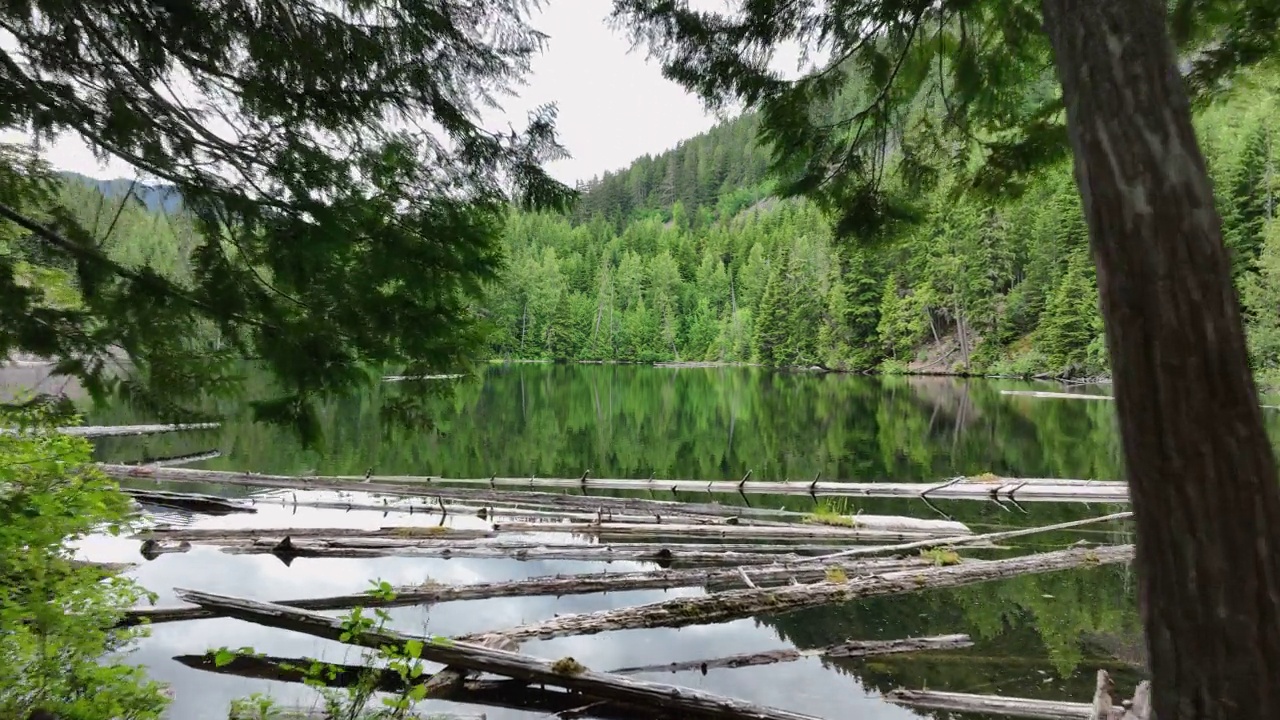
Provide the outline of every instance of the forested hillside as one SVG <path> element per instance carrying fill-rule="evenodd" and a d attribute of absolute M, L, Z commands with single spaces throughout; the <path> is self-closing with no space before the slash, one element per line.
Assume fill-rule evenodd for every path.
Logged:
<path fill-rule="evenodd" d="M 750 117 L 726 123 L 671 150 L 590 182 L 574 215 L 514 215 L 506 236 L 510 262 L 502 283 L 493 292 L 489 311 L 497 327 L 492 346 L 503 357 L 638 361 L 658 360 L 759 362 L 767 365 L 944 372 L 1101 374 L 1107 370 L 1093 269 L 1078 197 L 1068 163 L 1037 176 L 1023 194 L 992 202 L 944 182 L 933 194 L 914 198 L 924 220 L 878 243 L 834 241 L 830 219 L 806 201 L 768 199 L 768 149 L 756 142 L 756 125 Z M 1280 235 L 1274 223 L 1277 97 L 1275 77 L 1261 75 L 1241 84 L 1232 96 L 1202 112 L 1198 120 L 1234 255 L 1237 284 L 1249 317 L 1255 361 L 1259 370 L 1280 368 Z"/>
<path fill-rule="evenodd" d="M 876 242 L 834 239 L 831 220 L 810 202 L 773 197 L 768 148 L 757 140 L 757 122 L 750 116 L 728 121 L 664 154 L 641 157 L 629 167 L 583 183 L 581 200 L 569 214 L 512 212 L 505 233 L 507 266 L 486 301 L 493 352 L 503 358 L 615 361 L 725 361 L 852 370 L 1095 375 L 1107 372 L 1093 268 L 1079 201 L 1068 163 L 1037 176 L 1024 193 L 993 203 L 948 184 L 916 200 L 923 220 Z M 1273 141 L 1280 104 L 1275 77 L 1260 76 L 1199 116 L 1199 123 L 1235 260 L 1236 279 L 1248 317 L 1255 365 L 1264 374 L 1280 370 L 1280 229 L 1273 222 L 1280 150 Z M 147 265 L 180 282 L 188 280 L 196 236 L 190 223 L 151 187 L 147 203 L 103 197 L 104 183 L 74 176 L 65 184 L 63 200 L 116 258 L 131 266 Z M 42 269 L 44 282 L 57 286 L 58 272 Z"/>

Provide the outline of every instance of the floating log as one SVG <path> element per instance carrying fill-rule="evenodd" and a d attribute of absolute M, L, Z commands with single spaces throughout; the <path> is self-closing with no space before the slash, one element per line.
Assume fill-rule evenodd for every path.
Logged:
<path fill-rule="evenodd" d="M 56 428 L 55 432 L 65 435 L 88 438 L 99 438 L 129 436 L 136 436 L 176 432 L 218 429 L 221 423 L 212 422 L 206 423 L 136 425 L 120 426 L 76 426 Z M 6 435 L 17 434 L 19 430 L 12 428 L 0 428 L 0 434 Z"/>
<path fill-rule="evenodd" d="M 219 458 L 222 454 L 220 450 L 214 449 L 202 452 L 154 458 L 140 461 L 124 463 L 133 466 L 143 466 L 156 467 L 179 466 Z"/>
<path fill-rule="evenodd" d="M 1010 396 L 1020 396 L 1047 399 L 1061 399 L 1107 401 L 1114 400 L 1114 396 L 1079 393 L 1056 392 L 1046 391 L 1034 391 L 1002 390 L 1000 394 Z"/>
<path fill-rule="evenodd" d="M 142 542 L 140 553 L 147 560 L 153 560 L 163 554 L 184 553 L 188 552 L 192 546 L 191 542 L 183 541 L 178 542 L 170 541 L 158 541 L 149 539 Z"/>
<path fill-rule="evenodd" d="M 311 678 L 302 670 L 312 665 L 313 659 L 249 655 L 237 656 L 225 665 L 219 666 L 215 663 L 213 653 L 202 655 L 182 655 L 172 658 L 184 666 L 213 673 L 291 683 L 318 682 L 329 687 L 341 688 L 353 686 L 366 678 L 373 678 L 375 690 L 399 695 L 407 689 L 401 675 L 395 670 L 329 662 L 323 663 L 328 671 L 317 678 Z M 604 701 L 592 703 L 580 694 L 530 686 L 518 681 L 506 680 L 465 681 L 450 697 L 453 702 L 513 709 L 525 712 L 537 712 L 560 717 L 575 717 L 589 703 L 591 716 L 611 720 L 654 720 L 654 713 L 649 709 Z"/>
<path fill-rule="evenodd" d="M 730 552 L 754 554 L 771 553 L 799 553 L 833 554 L 841 546 L 801 544 L 745 543 L 680 543 L 642 542 L 590 544 L 578 542 L 564 543 L 547 543 L 497 538 L 452 540 L 435 538 L 407 539 L 376 537 L 329 538 L 290 540 L 287 546 L 298 552 L 307 552 L 322 556 L 329 552 L 338 553 L 347 550 L 380 551 L 380 556 L 397 556 L 403 551 L 429 548 L 459 551 L 476 549 L 485 550 L 516 550 L 535 547 L 550 550 L 573 551 L 585 548 L 592 550 L 610 550 L 614 552 L 651 552 L 665 549 L 675 554 L 706 552 Z M 250 540 L 238 540 L 209 543 L 239 549 L 236 554 L 249 554 L 273 552 L 284 538 L 267 536 Z"/>
<path fill-rule="evenodd" d="M 771 508 L 724 505 L 717 502 L 699 503 L 605 496 L 592 496 L 555 493 L 472 488 L 422 487 L 396 482 L 354 482 L 350 480 L 330 477 L 275 475 L 183 468 L 139 467 L 106 463 L 97 465 L 106 475 L 119 479 L 145 479 L 168 482 L 220 483 L 238 486 L 276 489 L 376 493 L 406 497 L 430 498 L 441 504 L 445 498 L 465 501 L 599 512 L 610 511 L 635 511 L 651 513 L 661 517 L 695 514 L 725 517 L 806 517 L 808 513 Z"/>
<path fill-rule="evenodd" d="M 757 539 L 830 538 L 881 541 L 915 539 L 930 536 L 936 537 L 939 531 L 915 530 L 884 530 L 814 524 L 778 525 L 722 524 L 710 525 L 663 523 L 657 525 L 605 522 L 599 523 L 546 522 L 542 523 L 502 523 L 493 525 L 496 531 L 523 533 L 569 533 L 602 537 L 629 537 L 638 535 L 654 537 L 747 538 Z"/>
<path fill-rule="evenodd" d="M 594 671 L 567 657 L 553 662 L 534 657 L 485 647 L 461 641 L 411 635 L 387 629 L 372 628 L 352 633 L 341 619 L 271 603 L 176 588 L 175 593 L 185 601 L 219 611 L 228 616 L 266 626 L 298 632 L 330 640 L 374 648 L 412 644 L 421 648 L 420 657 L 424 660 L 577 691 L 597 699 L 621 701 L 676 713 L 678 717 L 695 717 L 722 720 L 816 720 L 813 716 L 759 705 L 690 688 L 643 681 Z"/>
<path fill-rule="evenodd" d="M 925 690 L 898 689 L 885 694 L 884 699 L 891 703 L 920 710 L 933 710 L 1049 720 L 1089 720 L 1093 707 L 1091 703 L 1059 701 Z M 1113 707 L 1113 717 L 1120 718 L 1124 711 L 1124 707 Z"/>
<path fill-rule="evenodd" d="M 855 658 L 917 652 L 927 650 L 947 650 L 972 647 L 970 636 L 963 634 L 948 635 L 883 641 L 849 641 L 817 649 L 784 649 L 736 655 L 711 659 L 676 662 L 666 664 L 629 667 L 612 670 L 613 675 L 699 670 L 704 673 L 709 669 L 745 667 L 796 661 L 806 657 Z"/>
<path fill-rule="evenodd" d="M 396 587 L 390 600 L 364 592 L 330 597 L 277 600 L 277 604 L 311 610 L 331 610 L 355 607 L 392 607 L 506 597 L 559 596 L 687 587 L 742 587 L 741 568 L 727 570 L 721 569 L 666 570 L 625 573 L 601 573 L 546 576 L 527 579 L 458 585 L 446 585 L 435 583 Z M 748 570 L 752 581 L 761 586 L 792 582 L 814 582 L 825 578 L 829 568 L 815 565 L 796 567 L 766 565 Z M 157 608 L 147 607 L 128 611 L 122 624 L 131 625 L 142 622 L 159 623 L 217 617 L 212 611 L 195 607 Z M 898 560 L 877 559 L 847 562 L 830 565 L 833 572 L 837 569 L 849 577 L 902 570 L 930 565 L 923 557 Z"/>
<path fill-rule="evenodd" d="M 898 689 L 884 695 L 888 702 L 912 708 L 1049 720 L 1152 720 L 1149 681 L 1139 683 L 1132 700 L 1122 705 L 1115 705 L 1112 699 L 1114 686 L 1107 670 L 1098 670 L 1094 701 L 1089 703 L 1056 701 L 922 690 Z"/>
<path fill-rule="evenodd" d="M 411 376 L 393 375 L 383 376 L 382 381 L 387 382 L 419 381 L 440 380 L 446 380 L 459 379 L 466 376 L 462 374 L 437 374 L 435 375 L 421 375 Z"/>
<path fill-rule="evenodd" d="M 1113 514 L 1043 526 L 975 535 L 961 535 L 948 538 L 925 540 L 894 545 L 872 546 L 845 550 L 828 555 L 810 558 L 809 562 L 826 562 L 841 558 L 886 554 L 944 546 L 972 545 L 1042 533 L 1074 528 L 1096 523 L 1127 520 L 1132 517 L 1132 512 L 1126 511 Z"/>
<path fill-rule="evenodd" d="M 481 529 L 440 526 L 392 526 L 374 529 L 364 528 L 183 528 L 158 527 L 146 529 L 134 535 L 134 539 L 177 540 L 198 541 L 208 545 L 222 542 L 251 541 L 261 538 L 321 538 L 326 539 L 339 538 L 460 539 L 491 538 L 497 536 L 493 531 Z"/>
<path fill-rule="evenodd" d="M 591 634 L 616 630 L 713 624 L 764 614 L 774 614 L 873 597 L 907 593 L 926 589 L 949 588 L 1023 575 L 1057 571 L 1083 566 L 1123 562 L 1132 558 L 1133 546 L 1113 546 L 1094 549 L 1071 549 L 991 561 L 895 572 L 863 578 L 852 578 L 845 581 L 721 592 L 698 597 L 680 598 L 638 606 L 584 614 L 567 615 L 492 633 L 517 640 L 540 639 Z"/>
<path fill-rule="evenodd" d="M 1063 392 L 1035 391 L 1002 390 L 1000 394 L 1011 396 L 1021 396 L 1045 399 L 1059 399 L 1105 401 L 1114 400 L 1114 396 L 1092 394 Z M 1280 406 L 1261 404 L 1260 407 L 1268 409 L 1280 409 Z"/>
<path fill-rule="evenodd" d="M 140 477 L 172 481 L 223 482 L 255 486 L 300 489 L 355 489 L 395 494 L 458 498 L 512 497 L 445 487 L 449 485 L 474 485 L 488 487 L 548 487 L 694 493 L 802 495 L 818 496 L 995 500 L 1063 502 L 1128 502 L 1126 482 L 1020 478 L 1004 478 L 992 475 L 955 479 L 940 483 L 894 482 L 788 481 L 724 481 L 635 479 L 551 478 L 442 478 L 434 476 L 374 476 L 366 483 L 364 476 L 320 476 L 304 477 L 262 475 L 188 468 L 144 468 L 104 465 L 100 469 L 115 477 Z M 670 503 L 677 514 L 699 512 L 686 503 Z M 587 506 L 597 503 L 602 507 L 612 499 L 595 497 L 586 502 Z M 545 492 L 540 499 L 565 498 Z M 728 512 L 746 514 L 747 510 L 736 508 Z"/>
<path fill-rule="evenodd" d="M 317 707 L 312 708 L 272 705 L 268 715 L 264 715 L 262 711 L 255 703 L 241 708 L 233 703 L 229 711 L 228 720 L 263 720 L 268 717 L 272 720 L 333 720 L 334 716 L 327 708 Z M 485 714 L 464 714 L 434 711 L 427 715 L 409 711 L 395 716 L 404 720 L 488 720 Z"/>
<path fill-rule="evenodd" d="M 139 502 L 161 507 L 185 510 L 208 515 L 224 515 L 238 513 L 257 513 L 255 508 L 232 500 L 204 494 L 148 490 L 121 486 L 120 491 Z"/>
<path fill-rule="evenodd" d="M 87 568 L 91 568 L 105 575 L 115 575 L 135 569 L 138 565 L 135 563 L 125 563 L 103 562 L 83 560 L 76 559 L 70 561 L 73 566 Z"/>
<path fill-rule="evenodd" d="M 283 558 L 314 557 L 371 558 L 393 555 L 401 557 L 540 560 L 617 561 L 653 562 L 661 566 L 752 565 L 797 561 L 802 557 L 792 553 L 771 552 L 750 553 L 714 550 L 715 545 L 706 545 L 707 550 L 688 550 L 676 552 L 662 545 L 650 545 L 650 549 L 616 550 L 609 546 L 589 545 L 571 545 L 549 546 L 542 544 L 465 546 L 403 547 L 391 551 L 385 548 L 331 547 L 322 542 L 281 542 L 223 547 L 222 552 L 230 554 L 274 554 Z"/>

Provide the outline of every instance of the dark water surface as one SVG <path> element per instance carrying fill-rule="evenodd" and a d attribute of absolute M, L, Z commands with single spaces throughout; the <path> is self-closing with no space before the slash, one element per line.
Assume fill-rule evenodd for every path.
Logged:
<path fill-rule="evenodd" d="M 460 382 L 455 397 L 436 403 L 437 428 L 413 431 L 385 426 L 378 411 L 394 394 L 420 392 L 415 383 L 386 384 L 378 393 L 325 408 L 325 446 L 308 451 L 284 431 L 237 421 L 210 433 L 104 440 L 97 445 L 100 459 L 122 461 L 218 449 L 224 454 L 201 467 L 277 473 L 364 474 L 508 475 L 630 477 L 738 479 L 750 469 L 756 479 L 935 480 L 987 472 L 1018 477 L 1121 478 L 1112 403 L 1050 400 L 1000 395 L 1001 389 L 1033 389 L 1030 383 L 769 373 L 750 369 L 664 369 L 606 366 L 522 365 L 490 368 L 483 378 Z M 919 714 L 884 703 L 879 695 L 898 686 L 1088 701 L 1098 667 L 1112 671 L 1125 691 L 1140 677 L 1140 632 L 1129 568 L 1117 566 L 1019 578 L 949 591 L 934 591 L 681 630 L 627 631 L 525 644 L 524 651 L 550 659 L 568 655 L 597 670 L 791 647 L 814 648 L 850 639 L 889 639 L 965 631 L 976 641 L 972 649 L 860 660 L 812 660 L 758 667 L 642 676 L 831 718 L 906 719 Z M 173 587 L 185 587 L 269 600 L 358 592 L 376 578 L 394 584 L 487 582 L 562 573 L 634 570 L 652 566 L 636 563 L 401 558 L 296 560 L 288 567 L 270 555 L 241 556 L 202 547 L 146 562 L 133 574 L 166 605 L 174 604 Z M 271 655 L 358 662 L 360 651 L 304 636 L 220 618 L 156 626 L 133 657 L 177 692 L 172 717 L 191 720 L 223 718 L 232 699 L 263 691 L 286 703 L 314 703 L 314 691 L 295 685 L 248 680 L 183 667 L 171 658 L 215 648 L 248 646 Z M 396 628 L 453 635 L 703 592 L 690 589 L 554 598 L 507 598 L 391 610 Z M 852 510 L 932 517 L 943 511 L 979 532 L 1106 514 L 1117 507 L 1033 503 L 1021 508 L 974 502 L 935 503 L 937 512 L 915 500 L 857 500 Z M 166 519 L 210 527 L 272 526 L 359 527 L 438 522 L 420 516 L 263 506 L 255 516 Z M 1062 548 L 1079 539 L 1129 542 L 1127 533 L 1088 528 L 1015 541 L 1017 550 Z M 84 550 L 92 559 L 141 562 L 136 541 L 93 538 Z M 422 711 L 484 712 L 490 719 L 547 717 L 542 713 L 428 703 Z M 812 510 L 812 498 L 752 496 L 751 504 Z M 94 425 L 148 420 L 119 407 L 87 418 Z M 183 485 L 169 488 L 245 496 L 247 489 Z M 452 517 L 456 526 L 486 526 L 478 517 Z M 680 499 L 706 501 L 707 495 L 681 493 Z"/>

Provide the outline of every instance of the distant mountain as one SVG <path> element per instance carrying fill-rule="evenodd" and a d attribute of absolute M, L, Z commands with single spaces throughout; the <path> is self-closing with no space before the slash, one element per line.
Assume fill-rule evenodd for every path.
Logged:
<path fill-rule="evenodd" d="M 72 172 L 62 172 L 58 174 L 70 181 L 78 182 L 88 186 L 97 188 L 106 198 L 122 198 L 132 186 L 134 193 L 150 211 L 170 214 L 178 212 L 182 206 L 182 198 L 174 186 L 164 184 L 152 185 L 121 178 L 106 180 L 98 179 Z"/>

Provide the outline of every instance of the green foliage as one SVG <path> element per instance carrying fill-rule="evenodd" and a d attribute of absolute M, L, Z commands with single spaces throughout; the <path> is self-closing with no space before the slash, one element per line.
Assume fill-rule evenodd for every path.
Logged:
<path fill-rule="evenodd" d="M 74 562 L 67 543 L 105 528 L 116 534 L 125 526 L 131 503 L 115 484 L 93 469 L 88 441 L 50 432 L 49 428 L 74 420 L 43 407 L 0 416 L 0 426 L 20 428 L 17 433 L 0 435 L 0 637 L 0 717 L 23 718 L 38 707 L 68 720 L 142 720 L 160 717 L 167 701 L 157 684 L 147 681 L 141 669 L 123 663 L 122 656 L 139 633 L 113 628 L 124 612 L 146 596 L 132 581 Z"/>
<path fill-rule="evenodd" d="M 43 1 L 6 6 L 0 13 L 12 44 L 0 53 L 0 85 L 7 88 L 0 128 L 78 136 L 100 155 L 125 161 L 180 199 L 184 215 L 161 233 L 129 206 L 142 187 L 104 204 L 75 189 L 61 197 L 48 167 L 12 148 L 0 155 L 0 237 L 18 250 L 0 254 L 0 356 L 19 351 L 58 359 L 98 397 L 116 388 L 160 414 L 173 415 L 209 393 L 245 389 L 231 363 L 248 357 L 270 371 L 275 382 L 254 399 L 260 417 L 314 428 L 312 400 L 368 383 L 384 364 L 410 365 L 408 374 L 463 366 L 483 342 L 477 300 L 501 267 L 498 242 L 506 207 L 564 207 L 573 193 L 544 174 L 540 164 L 562 154 L 553 132 L 554 107 L 538 108 L 523 131 L 493 133 L 481 127 L 478 108 L 520 81 L 544 38 L 528 24 L 526 3 L 503 0 L 445 4 L 407 0 L 386 4 L 279 5 L 85 6 Z M 71 279 L 80 301 L 72 305 L 31 283 L 28 263 L 58 269 Z M 125 379 L 112 372 L 111 354 L 127 354 L 135 373 Z M 177 76 L 191 85 L 189 103 L 169 89 Z M 177 242 L 155 242 L 171 232 Z"/>

